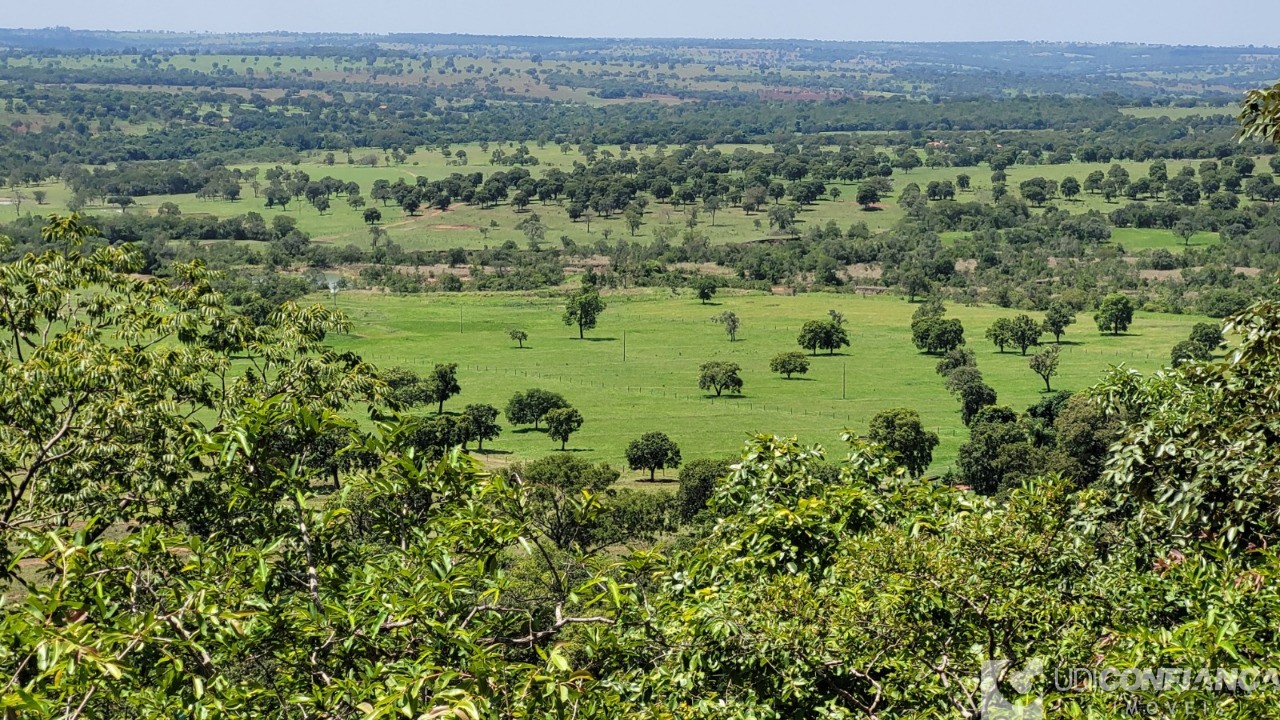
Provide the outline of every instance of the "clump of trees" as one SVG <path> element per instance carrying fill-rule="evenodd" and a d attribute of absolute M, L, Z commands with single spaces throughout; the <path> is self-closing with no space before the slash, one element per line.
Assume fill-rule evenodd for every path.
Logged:
<path fill-rule="evenodd" d="M 798 344 L 816 356 L 818 349 L 826 350 L 829 354 L 833 354 L 838 348 L 850 346 L 848 331 L 844 328 L 845 320 L 844 316 L 835 310 L 831 310 L 829 319 L 807 321 L 802 327 L 797 339 Z"/>
<path fill-rule="evenodd" d="M 536 430 L 548 413 L 554 410 L 571 407 L 563 396 L 557 393 L 537 388 L 533 388 L 526 391 L 515 393 L 508 402 L 504 411 L 507 418 L 512 424 L 533 424 Z"/>
<path fill-rule="evenodd" d="M 939 300 L 932 299 L 922 304 L 913 314 L 911 329 L 913 342 L 918 349 L 929 354 L 942 355 L 965 344 L 964 329 L 960 319 L 945 317 L 946 311 L 945 305 Z"/>

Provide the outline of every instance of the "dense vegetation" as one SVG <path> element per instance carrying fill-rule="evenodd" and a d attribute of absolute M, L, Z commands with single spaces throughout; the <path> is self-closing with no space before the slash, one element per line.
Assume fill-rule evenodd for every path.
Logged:
<path fill-rule="evenodd" d="M 1008 44 L 907 47 L 877 44 L 386 37 L 157 36 L 53 30 L 0 32 L 0 195 L 15 216 L 0 229 L 0 708 L 3 718 L 911 718 L 1037 716 L 1265 717 L 1280 700 L 1277 444 L 1280 440 L 1279 87 L 1248 93 L 1238 125 L 1219 108 L 1222 90 L 1275 76 L 1271 51 Z M 782 415 L 779 402 L 847 429 L 820 437 L 792 437 L 745 424 Z"/>

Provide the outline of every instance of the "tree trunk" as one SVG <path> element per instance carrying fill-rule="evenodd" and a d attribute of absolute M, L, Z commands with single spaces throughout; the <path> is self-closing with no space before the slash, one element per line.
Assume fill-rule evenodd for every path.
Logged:
<path fill-rule="evenodd" d="M 562 440 L 561 452 L 566 450 L 567 438 Z"/>
<path fill-rule="evenodd" d="M 655 481 L 655 472 L 656 472 L 655 468 L 650 468 L 651 473 L 650 477 L 650 481 L 653 482 Z"/>
<path fill-rule="evenodd" d="M 443 404 L 444 400 L 442 398 L 439 402 L 438 407 L 438 414 L 442 414 L 443 412 Z"/>

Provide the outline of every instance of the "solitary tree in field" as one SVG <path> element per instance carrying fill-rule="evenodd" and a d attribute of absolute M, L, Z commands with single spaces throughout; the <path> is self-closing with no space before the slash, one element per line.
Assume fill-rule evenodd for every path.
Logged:
<path fill-rule="evenodd" d="M 840 321 L 833 319 L 808 321 L 803 326 L 796 340 L 800 346 L 811 351 L 815 356 L 818 349 L 827 350 L 829 354 L 834 354 L 836 349 L 850 345 L 848 334 Z"/>
<path fill-rule="evenodd" d="M 1051 392 L 1050 378 L 1058 373 L 1060 347 L 1053 344 L 1030 358 L 1029 367 L 1044 380 L 1046 387 L 1046 392 Z"/>
<path fill-rule="evenodd" d="M 868 439 L 885 447 L 915 479 L 921 477 L 932 462 L 934 449 L 939 443 L 938 435 L 925 429 L 919 415 L 916 411 L 904 408 L 894 408 L 877 413 L 870 422 Z"/>
<path fill-rule="evenodd" d="M 631 470 L 649 470 L 651 482 L 655 479 L 656 470 L 679 467 L 681 460 L 681 454 L 678 446 L 664 432 L 649 432 L 634 440 L 627 446 L 626 455 Z"/>
<path fill-rule="evenodd" d="M 794 374 L 806 374 L 810 366 L 808 359 L 803 352 L 789 351 L 778 354 L 770 360 L 770 371 L 776 373 L 785 375 L 787 379 L 791 379 Z"/>
<path fill-rule="evenodd" d="M 706 276 L 700 278 L 696 281 L 694 286 L 699 300 L 704 304 L 711 300 L 715 295 L 718 288 L 714 279 Z"/>
<path fill-rule="evenodd" d="M 1021 314 L 1012 319 L 1010 326 L 1010 340 L 1021 349 L 1021 354 L 1025 356 L 1028 348 L 1039 343 L 1042 328 L 1041 324 L 1036 322 L 1029 316 L 1025 314 Z"/>
<path fill-rule="evenodd" d="M 1111 332 L 1114 336 L 1126 331 L 1132 322 L 1134 310 L 1133 302 L 1129 297 L 1121 293 L 1112 293 L 1103 300 L 1094 316 L 1095 321 L 1100 331 L 1105 332 Z"/>
<path fill-rule="evenodd" d="M 1056 301 L 1048 307 L 1043 325 L 1045 331 L 1055 336 L 1055 342 L 1060 343 L 1061 336 L 1067 327 L 1075 323 L 1076 319 L 1074 310 L 1064 302 Z"/>
<path fill-rule="evenodd" d="M 485 404 L 470 404 L 464 408 L 461 419 L 467 441 L 477 440 L 477 449 L 483 453 L 483 441 L 496 439 L 501 434 L 501 427 L 497 422 L 499 411 L 496 407 Z"/>
<path fill-rule="evenodd" d="M 579 330 L 579 338 L 583 340 L 585 330 L 595 328 L 600 314 L 608 307 L 593 288 L 584 288 L 577 294 L 572 296 L 568 299 L 563 317 L 564 325 L 572 325 L 576 324 Z"/>
<path fill-rule="evenodd" d="M 510 339 L 517 342 L 519 347 L 523 350 L 523 344 L 528 338 L 527 332 L 521 329 L 511 329 L 508 333 Z"/>
<path fill-rule="evenodd" d="M 1192 239 L 1197 231 L 1195 224 L 1189 221 L 1181 220 L 1175 222 L 1173 230 L 1176 235 L 1182 239 L 1184 243 L 1184 247 L 1188 247 L 1191 238 Z"/>
<path fill-rule="evenodd" d="M 363 219 L 365 223 L 373 225 L 381 221 L 382 215 L 379 209 L 375 207 L 368 207 L 363 212 Z"/>
<path fill-rule="evenodd" d="M 108 204 L 117 205 L 120 209 L 121 213 L 124 213 L 127 208 L 136 204 L 135 198 L 127 195 L 114 195 L 107 198 Z"/>
<path fill-rule="evenodd" d="M 736 363 L 721 361 L 712 361 L 700 365 L 699 388 L 703 390 L 714 390 L 716 397 L 721 396 L 722 392 L 728 391 L 733 394 L 739 394 L 743 386 L 743 382 L 739 374 L 741 370 L 740 366 Z"/>
<path fill-rule="evenodd" d="M 509 422 L 513 424 L 533 424 L 536 430 L 540 422 L 548 412 L 555 409 L 570 407 L 563 395 L 537 388 L 533 388 L 523 392 L 517 392 L 509 401 L 505 409 L 505 414 Z"/>
<path fill-rule="evenodd" d="M 880 193 L 874 186 L 864 183 L 859 189 L 856 196 L 856 201 L 864 210 L 868 210 L 880 202 Z"/>
<path fill-rule="evenodd" d="M 552 439 L 561 441 L 561 451 L 566 449 L 567 442 L 571 435 L 580 429 L 583 423 L 583 418 L 577 409 L 568 407 L 550 410 L 543 418 L 547 426 L 547 433 Z"/>
<path fill-rule="evenodd" d="M 1012 321 L 1008 318 L 1002 317 L 995 320 L 985 333 L 985 337 L 998 347 L 1000 353 L 1004 353 L 1007 345 L 1013 344 L 1012 329 Z"/>
<path fill-rule="evenodd" d="M 46 201 L 47 196 L 47 192 L 44 190 L 33 190 L 32 193 L 32 197 L 37 205 L 44 205 Z"/>
<path fill-rule="evenodd" d="M 436 364 L 432 371 L 424 379 L 429 390 L 430 397 L 438 404 L 438 413 L 443 413 L 443 405 L 445 401 L 461 392 L 460 386 L 457 379 L 457 364 L 452 362 L 447 364 Z"/>
<path fill-rule="evenodd" d="M 711 319 L 715 322 L 723 326 L 731 342 L 735 342 L 741 323 L 739 317 L 733 311 L 726 311 Z"/>

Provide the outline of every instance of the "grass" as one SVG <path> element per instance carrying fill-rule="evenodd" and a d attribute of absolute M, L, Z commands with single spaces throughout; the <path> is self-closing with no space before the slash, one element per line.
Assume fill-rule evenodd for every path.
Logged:
<path fill-rule="evenodd" d="M 491 294 L 398 296 L 358 292 L 339 293 L 335 301 L 355 321 L 353 335 L 330 338 L 336 348 L 356 351 L 379 366 L 401 365 L 424 370 L 437 362 L 458 362 L 462 394 L 446 403 L 446 411 L 459 411 L 468 403 L 488 403 L 502 408 L 512 394 L 535 386 L 562 393 L 585 417 L 585 426 L 569 443 L 570 450 L 589 459 L 625 467 L 624 449 L 629 441 L 652 429 L 666 432 L 681 446 L 685 459 L 733 455 L 754 431 L 796 435 L 804 442 L 822 444 L 836 457 L 842 452 L 839 434 L 846 427 L 862 433 L 875 412 L 892 407 L 912 407 L 941 439 L 932 470 L 941 472 L 951 465 L 966 434 L 955 403 L 934 371 L 937 358 L 916 352 L 907 329 L 914 306 L 900 299 L 809 293 L 792 297 L 745 293 L 717 297 L 715 305 L 702 305 L 686 293 L 673 299 L 665 290 L 612 294 L 599 326 L 582 342 L 561 322 L 562 300 L 551 295 Z M 1101 336 L 1084 313 L 1064 337 L 1060 376 L 1054 378 L 1054 389 L 1081 390 L 1097 382 L 1108 365 L 1123 363 L 1146 372 L 1167 363 L 1169 349 L 1203 318 L 1139 313 L 1129 335 Z M 1001 308 L 951 306 L 951 314 L 964 322 L 969 342 L 1001 403 L 1022 410 L 1042 397 L 1043 383 L 1016 351 L 999 354 L 981 335 L 996 317 L 1017 314 Z M 853 345 L 834 357 L 817 356 L 804 379 L 787 380 L 768 372 L 768 360 L 779 352 L 796 349 L 795 338 L 802 321 L 824 317 L 832 307 L 847 315 Z M 539 431 L 506 427 L 499 440 L 485 445 L 492 462 L 534 457 L 558 450 L 558 445 Z M 740 363 L 745 384 L 742 397 L 710 398 L 697 389 L 697 366 L 713 359 Z M 732 343 L 710 317 L 726 310 L 736 312 L 744 322 L 738 341 Z M 529 332 L 528 349 L 520 350 L 506 335 L 512 327 Z"/>
<path fill-rule="evenodd" d="M 1188 247 L 1204 247 L 1220 243 L 1222 237 L 1217 233 L 1201 231 L 1192 236 L 1188 244 L 1170 230 L 1134 228 L 1117 228 L 1112 230 L 1112 242 L 1121 245 L 1128 253 L 1159 248 L 1164 248 L 1178 254 Z"/>

